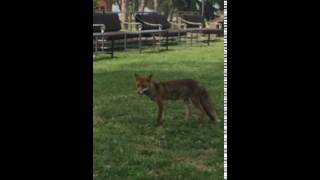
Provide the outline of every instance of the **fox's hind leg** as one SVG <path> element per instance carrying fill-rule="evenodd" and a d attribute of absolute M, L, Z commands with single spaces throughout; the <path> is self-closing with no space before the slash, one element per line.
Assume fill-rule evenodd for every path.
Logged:
<path fill-rule="evenodd" d="M 193 104 L 196 108 L 197 110 L 198 108 L 199 116 L 199 121 L 201 125 L 203 125 L 203 121 L 204 115 L 205 112 L 200 103 L 199 99 L 195 98 L 191 98 Z"/>
<path fill-rule="evenodd" d="M 157 122 L 157 126 L 163 126 L 163 101 L 159 100 L 157 101 L 158 109 L 158 113 Z"/>
<path fill-rule="evenodd" d="M 192 112 L 191 110 L 190 99 L 186 99 L 188 100 L 184 100 L 186 107 L 186 112 L 185 119 L 186 121 L 189 120 Z"/>

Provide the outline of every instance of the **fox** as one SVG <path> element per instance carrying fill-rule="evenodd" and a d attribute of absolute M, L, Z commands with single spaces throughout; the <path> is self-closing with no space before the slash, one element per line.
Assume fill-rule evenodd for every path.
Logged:
<path fill-rule="evenodd" d="M 158 108 L 157 120 L 157 127 L 163 127 L 164 121 L 163 115 L 164 113 L 164 101 L 169 100 L 174 100 L 172 101 L 181 100 L 184 102 L 186 108 L 185 120 L 188 121 L 191 115 L 191 102 L 198 111 L 199 117 L 199 122 L 202 126 L 204 122 L 203 120 L 205 113 L 214 124 L 220 122 L 215 109 L 207 91 L 204 87 L 199 84 L 199 82 L 192 79 L 188 79 L 174 80 L 159 82 L 154 82 L 152 79 L 152 74 L 146 77 L 142 77 L 136 73 L 134 73 L 137 94 L 140 96 L 146 96 L 156 103 Z"/>

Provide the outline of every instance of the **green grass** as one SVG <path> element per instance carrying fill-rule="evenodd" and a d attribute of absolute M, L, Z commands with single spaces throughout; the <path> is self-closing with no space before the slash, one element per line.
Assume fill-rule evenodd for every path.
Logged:
<path fill-rule="evenodd" d="M 170 51 L 154 52 L 152 48 L 141 54 L 136 49 L 129 52 L 116 52 L 114 60 L 107 57 L 109 56 L 100 55 L 93 61 L 94 77 L 94 100 L 93 115 L 94 153 L 93 180 L 136 179 L 161 179 L 165 180 L 176 179 L 200 179 L 223 180 L 223 123 L 215 128 L 206 117 L 204 126 L 200 129 L 195 108 L 191 120 L 187 122 L 184 120 L 185 110 L 184 104 L 179 101 L 166 101 L 165 106 L 165 128 L 156 128 L 156 105 L 146 97 L 137 97 L 133 73 L 136 72 L 142 75 L 153 74 L 154 81 L 188 78 L 193 78 L 205 86 L 216 105 L 219 117 L 223 121 L 223 41 L 211 43 L 211 46 L 193 47 L 183 45 L 170 47 Z"/>

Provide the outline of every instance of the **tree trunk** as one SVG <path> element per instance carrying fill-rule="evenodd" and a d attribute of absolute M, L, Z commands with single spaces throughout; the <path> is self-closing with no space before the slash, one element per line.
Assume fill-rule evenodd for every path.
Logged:
<path fill-rule="evenodd" d="M 168 15 L 169 13 L 169 21 L 172 22 L 173 21 L 173 17 L 174 13 L 176 10 L 176 8 L 174 8 L 173 1 L 174 0 L 170 0 L 169 3 L 169 8 L 168 6 L 169 11 Z"/>
<path fill-rule="evenodd" d="M 121 0 L 121 19 L 122 23 L 124 22 L 128 22 L 128 0 Z M 127 26 L 123 24 L 123 28 L 127 29 Z"/>
<path fill-rule="evenodd" d="M 173 9 L 170 9 L 169 15 L 169 19 L 171 23 L 173 21 L 175 9 L 171 8 Z"/>
<path fill-rule="evenodd" d="M 139 12 L 144 12 L 145 4 L 145 0 L 140 0 Z"/>
<path fill-rule="evenodd" d="M 112 10 L 112 0 L 106 0 L 106 10 L 107 12 L 111 12 Z"/>
<path fill-rule="evenodd" d="M 138 11 L 139 7 L 139 0 L 134 0 L 134 12 Z"/>
<path fill-rule="evenodd" d="M 154 0 L 154 10 L 155 12 L 159 12 L 159 0 Z"/>

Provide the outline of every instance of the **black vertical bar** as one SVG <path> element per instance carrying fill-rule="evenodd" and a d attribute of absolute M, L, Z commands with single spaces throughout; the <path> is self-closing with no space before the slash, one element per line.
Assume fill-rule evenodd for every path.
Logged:
<path fill-rule="evenodd" d="M 114 39 L 112 37 L 111 46 L 111 58 L 115 57 L 114 56 Z"/>

